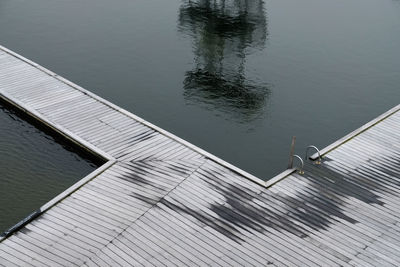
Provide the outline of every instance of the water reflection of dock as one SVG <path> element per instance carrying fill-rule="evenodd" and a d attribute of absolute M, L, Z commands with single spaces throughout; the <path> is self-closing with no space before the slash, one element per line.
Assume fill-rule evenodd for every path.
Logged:
<path fill-rule="evenodd" d="M 319 166 L 310 161 L 305 168 L 305 174 L 301 175 L 291 170 L 272 186 L 272 182 L 264 182 L 112 104 L 24 58 L 0 47 L 0 96 L 25 110 L 49 126 L 54 128 L 81 145 L 107 159 L 107 163 L 47 204 L 0 240 L 0 265 L 11 266 L 130 266 L 152 265 L 191 266 L 197 265 L 248 266 L 315 266 L 354 265 L 365 266 L 388 265 L 398 266 L 400 262 L 399 190 L 400 168 L 400 105 L 324 150 L 323 162 Z"/>

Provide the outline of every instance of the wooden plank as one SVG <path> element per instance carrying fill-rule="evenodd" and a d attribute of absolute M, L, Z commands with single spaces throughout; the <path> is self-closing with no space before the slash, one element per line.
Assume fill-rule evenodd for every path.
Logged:
<path fill-rule="evenodd" d="M 225 224 L 231 224 L 231 221 L 239 221 L 238 226 L 231 225 L 237 232 L 239 236 L 244 235 L 248 240 L 249 243 L 251 239 L 259 244 L 262 244 L 261 241 L 257 235 L 253 235 L 250 230 L 243 225 L 246 225 L 248 219 L 245 215 L 234 211 L 235 210 L 223 209 L 219 209 L 217 205 L 213 205 L 213 211 L 218 211 L 218 214 L 226 214 L 222 217 L 226 218 Z M 196 203 L 198 208 L 212 216 L 217 215 L 217 219 L 218 218 L 217 214 L 210 213 L 211 210 L 208 210 L 207 207 L 208 201 L 203 201 L 203 196 L 198 196 L 198 191 L 196 192 L 192 190 L 184 191 L 184 187 L 181 187 L 183 191 L 179 191 L 179 197 L 185 196 L 184 201 L 186 203 L 192 201 Z M 281 247 L 283 251 L 288 249 L 282 246 L 279 242 L 275 242 L 272 249 L 276 247 Z M 298 262 L 296 263 L 297 259 L 299 259 L 302 257 L 299 253 L 298 257 L 296 254 L 296 259 L 292 259 L 294 264 L 301 264 Z M 313 263 L 308 261 L 307 263 L 307 259 L 302 259 L 306 262 L 302 264 L 312 265 Z M 274 239 L 273 235 L 266 234 L 269 236 L 268 242 Z M 203 203 L 205 204 L 205 208 L 201 208 L 198 204 Z M 295 254 L 297 251 L 292 249 L 292 253 Z M 286 243 L 286 246 L 290 246 L 289 243 Z M 290 258 L 289 254 L 286 258 Z M 267 232 L 267 229 L 263 230 Z M 228 219 L 231 218 L 231 220 Z"/>
<path fill-rule="evenodd" d="M 116 234 L 116 232 L 105 227 L 99 222 L 95 223 L 90 220 L 86 217 L 81 217 L 69 212 L 65 212 L 65 210 L 53 209 L 51 213 L 52 218 L 47 220 L 51 220 L 55 218 L 63 222 L 69 223 L 75 227 L 79 227 L 80 229 L 89 233 L 97 238 L 105 239 L 101 241 L 102 243 L 113 238 Z"/>
<path fill-rule="evenodd" d="M 137 231 L 132 228 L 128 228 L 124 233 L 125 240 L 129 240 L 131 241 L 135 240 L 135 242 L 146 250 L 147 254 L 149 254 L 150 258 L 146 260 L 157 262 L 159 266 L 161 262 L 162 265 L 173 265 L 178 266 L 182 265 L 189 266 L 198 266 L 200 265 L 192 261 L 188 262 L 183 260 L 177 254 L 165 253 L 162 252 L 162 249 L 159 244 L 159 240 L 151 239 L 148 238 L 152 236 L 148 232 L 144 231 L 145 232 Z M 187 264 L 190 263 L 190 265 Z"/>
<path fill-rule="evenodd" d="M 30 237 L 41 240 L 44 242 L 51 244 L 54 248 L 63 250 L 64 251 L 77 259 L 83 259 L 87 256 L 83 253 L 82 252 L 82 248 L 71 242 L 67 242 L 65 239 L 61 240 L 60 239 L 57 235 L 54 235 L 32 224 L 26 225 L 26 229 L 32 231 L 28 233 Z"/>
<path fill-rule="evenodd" d="M 130 248 L 132 250 L 139 253 L 143 259 L 139 260 L 139 264 L 161 266 L 166 264 L 164 263 L 169 261 L 168 259 L 163 257 L 161 261 L 157 259 L 152 257 L 149 253 L 152 249 L 156 247 L 154 244 L 149 246 L 148 244 L 142 242 L 141 239 L 140 240 L 138 236 L 133 236 L 127 232 L 124 232 L 125 235 L 119 239 L 125 246 Z"/>
<path fill-rule="evenodd" d="M 69 223 L 55 217 L 53 217 L 49 220 L 41 221 L 41 223 L 47 226 L 59 231 L 65 235 L 69 235 L 81 241 L 79 242 L 80 246 L 84 246 L 87 250 L 88 249 L 92 251 L 100 248 L 109 241 L 105 238 L 101 238 L 95 234 L 91 232 L 87 231 L 83 228 L 75 226 Z"/>
<path fill-rule="evenodd" d="M 26 255 L 31 258 L 30 262 L 34 263 L 36 261 L 40 263 L 41 265 L 52 266 L 63 266 L 60 264 L 55 260 L 53 255 L 50 255 L 43 252 L 45 251 L 39 250 L 33 245 L 22 242 L 15 236 L 11 236 L 13 240 L 9 239 L 7 239 L 7 245 L 19 252 L 18 254 L 22 253 Z M 46 255 L 42 255 L 42 251 L 44 254 Z"/>
<path fill-rule="evenodd" d="M 61 207 L 65 209 L 65 208 L 69 208 L 70 210 L 74 210 L 78 213 L 83 214 L 81 215 L 85 214 L 85 216 L 102 223 L 103 224 L 108 224 L 119 231 L 122 230 L 127 227 L 127 221 L 117 218 L 111 217 L 113 216 L 108 216 L 108 211 L 95 206 L 87 205 L 83 203 L 69 199 L 68 198 L 69 202 L 64 202 L 59 206 Z"/>
<path fill-rule="evenodd" d="M 99 186 L 99 181 L 96 181 L 96 184 L 93 184 L 85 186 L 85 189 L 92 191 L 95 194 L 101 194 L 106 197 L 109 198 L 118 203 L 119 206 L 123 207 L 126 205 L 130 205 L 127 209 L 131 210 L 135 213 L 141 213 L 148 210 L 149 206 L 149 205 L 140 200 L 134 198 L 129 195 L 125 194 L 120 194 L 122 193 L 117 190 L 112 190 L 112 185 L 108 184 L 102 188 L 103 187 Z"/>
<path fill-rule="evenodd" d="M 165 211 L 172 215 L 173 217 L 178 218 L 190 226 L 197 226 L 203 229 L 203 234 L 208 234 L 209 238 L 210 245 L 215 245 L 219 244 L 226 247 L 229 250 L 238 255 L 249 262 L 258 265 L 262 265 L 265 263 L 265 259 L 261 257 L 251 249 L 248 249 L 245 243 L 241 244 L 234 241 L 225 235 L 218 231 L 206 225 L 195 217 L 188 213 L 177 210 L 173 210 L 167 206 L 159 202 L 157 206 L 161 208 Z M 286 263 L 286 267 L 288 265 L 287 261 L 283 259 L 283 263 Z M 269 257 L 275 254 L 273 253 L 268 253 Z M 174 201 L 171 203 L 176 204 Z"/>
<path fill-rule="evenodd" d="M 115 250 L 119 249 L 118 250 L 120 251 L 119 256 L 127 261 L 128 261 L 134 266 L 142 266 L 147 265 L 149 264 L 139 251 L 131 247 L 126 245 L 124 242 L 119 240 L 120 239 L 115 239 L 112 244 L 111 242 L 108 246 L 115 245 Z"/>
<path fill-rule="evenodd" d="M 186 243 L 196 249 L 206 251 L 215 257 L 221 258 L 225 263 L 223 265 L 227 264 L 231 266 L 239 265 L 243 266 L 246 262 L 235 254 L 233 254 L 229 251 L 230 247 L 220 242 L 217 244 L 210 244 L 211 239 L 202 233 L 203 229 L 194 224 L 193 224 L 188 221 L 184 222 L 178 219 L 177 213 L 170 214 L 163 209 L 159 208 L 160 209 L 152 209 L 150 212 L 146 213 L 146 217 L 151 220 L 161 228 L 180 239 L 179 243 L 185 244 Z M 224 255 L 230 255 L 227 259 L 222 259 Z"/>
<path fill-rule="evenodd" d="M 86 257 L 90 256 L 91 254 L 96 252 L 98 250 L 87 242 L 85 238 L 78 234 L 73 233 L 69 231 L 66 231 L 53 223 L 38 223 L 34 221 L 28 226 L 34 225 L 35 229 L 41 230 L 42 235 L 49 236 L 53 238 L 58 240 L 57 244 L 61 247 L 65 247 L 73 249 L 77 248 L 80 252 L 79 254 L 75 254 L 76 257 L 80 257 L 80 254 L 82 254 Z"/>
<path fill-rule="evenodd" d="M 97 194 L 93 191 L 85 191 L 86 187 L 74 194 L 75 198 L 89 203 L 93 203 L 96 202 L 101 205 L 106 206 L 109 208 L 113 209 L 124 217 L 135 217 L 140 216 L 141 212 L 137 210 L 133 209 L 128 205 L 123 205 L 125 204 L 118 201 L 114 201 L 113 199 L 105 197 L 103 194 Z"/>
<path fill-rule="evenodd" d="M 133 257 L 131 257 L 128 255 L 126 253 L 113 243 L 110 243 L 101 251 L 106 253 L 121 266 L 136 266 L 140 265 L 135 261 Z"/>
<path fill-rule="evenodd" d="M 280 236 L 284 242 L 276 240 L 277 242 L 281 242 L 282 244 L 286 244 L 290 246 L 298 246 L 297 249 L 292 248 L 289 250 L 299 250 L 308 251 L 308 253 L 313 254 L 313 248 L 308 249 L 306 244 L 302 244 L 301 239 L 294 242 L 291 241 L 297 236 L 290 236 L 290 235 L 286 237 L 284 233 L 280 233 L 276 232 L 273 228 L 265 228 L 264 230 L 269 234 L 264 233 L 263 236 L 273 237 L 272 234 Z M 193 186 L 193 189 L 199 192 L 204 192 L 204 196 L 210 198 L 211 194 L 217 198 L 212 198 L 217 201 L 221 201 L 221 205 L 223 203 L 226 196 L 215 194 L 207 188 L 204 187 L 200 184 L 191 182 L 189 186 Z M 251 210 L 252 212 L 253 207 L 246 203 L 242 203 L 241 205 L 245 206 L 245 209 L 251 212 L 248 214 L 242 214 L 249 222 L 253 221 L 251 216 L 252 216 Z M 263 222 L 266 223 L 269 219 L 267 213 L 259 215 L 264 217 Z M 330 265 L 334 265 L 334 262 L 324 263 Z M 254 210 L 254 213 L 260 213 L 260 210 Z M 326 254 L 321 257 L 323 259 L 327 258 Z M 256 224 L 260 224 L 259 222 L 255 221 Z M 260 228 L 256 233 L 260 232 Z M 232 196 L 234 199 L 235 197 L 233 194 Z M 275 222 L 271 222 L 272 225 Z M 315 259 L 316 255 L 313 255 Z"/>
<path fill-rule="evenodd" d="M 140 188 L 140 183 L 138 183 L 136 187 L 134 183 L 128 184 L 125 188 L 120 185 L 124 184 L 120 182 L 121 179 L 115 178 L 111 181 L 111 175 L 106 176 L 110 181 L 106 182 L 100 181 L 96 181 L 96 184 L 91 185 L 107 192 L 117 194 L 121 194 L 124 199 L 133 197 L 133 195 L 140 196 L 146 199 L 151 200 L 157 200 L 165 194 L 160 193 L 156 194 L 153 190 L 144 188 Z M 139 198 L 135 198 L 130 201 L 137 203 L 147 209 L 148 205 L 145 205 L 142 201 L 138 202 Z M 114 197 L 120 199 L 122 199 L 117 196 Z M 141 208 L 137 207 L 139 209 Z"/>
<path fill-rule="evenodd" d="M 21 253 L 10 246 L 6 245 L 8 246 L 2 246 L 0 249 L 0 255 L 5 258 L 11 261 L 19 266 L 28 266 L 28 264 L 36 263 L 38 267 L 39 266 L 45 266 L 45 265 L 36 261 L 37 262 L 32 261 L 32 258 L 23 253 Z"/>
<path fill-rule="evenodd" d="M 28 247 L 33 247 L 36 252 L 49 258 L 58 263 L 62 265 L 67 265 L 76 264 L 77 258 L 65 252 L 66 250 L 64 247 L 62 250 L 55 248 L 57 247 L 52 246 L 52 243 L 48 243 L 46 239 L 40 238 L 33 238 L 30 234 L 25 234 L 21 231 L 14 236 L 18 237 L 20 240 L 18 243 L 24 246 Z"/>
<path fill-rule="evenodd" d="M 0 251 L 0 265 L 3 266 L 7 267 L 10 266 L 25 266 L 29 263 L 25 262 L 19 258 L 14 256 L 13 254 L 6 253 L 5 251 L 1 250 Z"/>
<path fill-rule="evenodd" d="M 159 168 L 162 165 L 167 165 L 163 162 L 159 162 L 159 166 L 152 166 L 146 162 L 144 166 L 139 164 L 131 165 L 131 170 L 126 168 L 124 169 L 120 168 L 117 166 L 105 174 L 105 176 L 112 176 L 116 182 L 117 182 L 122 186 L 139 186 L 152 192 L 153 195 L 158 196 L 161 194 L 163 194 L 171 189 L 184 179 L 190 173 L 188 169 L 184 171 L 189 173 L 185 175 L 184 173 L 170 170 L 170 174 L 165 172 Z M 194 171 L 195 167 L 191 170 Z"/>
<path fill-rule="evenodd" d="M 145 224 L 152 225 L 160 232 L 166 235 L 168 239 L 173 240 L 176 244 L 181 246 L 183 250 L 188 250 L 189 253 L 199 254 L 201 258 L 207 257 L 206 261 L 211 260 L 208 264 L 214 265 L 217 264 L 221 266 L 224 265 L 229 265 L 231 266 L 240 264 L 242 265 L 245 263 L 242 261 L 236 261 L 230 258 L 223 260 L 221 259 L 224 254 L 220 252 L 218 248 L 214 248 L 207 243 L 201 240 L 198 235 L 201 233 L 193 231 L 189 232 L 185 230 L 181 229 L 178 232 L 175 223 L 171 223 L 171 216 L 167 221 L 164 217 L 165 213 L 161 213 L 161 209 L 157 212 L 149 212 L 141 218 Z"/>

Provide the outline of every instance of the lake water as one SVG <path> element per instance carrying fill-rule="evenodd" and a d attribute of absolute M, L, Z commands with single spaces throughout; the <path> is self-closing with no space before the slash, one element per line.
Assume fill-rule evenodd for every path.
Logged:
<path fill-rule="evenodd" d="M 101 161 L 97 160 L 67 143 L 64 139 L 37 124 L 32 124 L 32 120 L 20 113 L 10 109 L 0 102 L 0 234 L 21 220 L 95 169 L 100 165 Z"/>
<path fill-rule="evenodd" d="M 57 0 L 1 0 L 0 5 L 0 43 L 120 106 L 263 179 L 268 179 L 286 168 L 292 134 L 297 136 L 296 153 L 303 155 L 306 145 L 313 144 L 322 148 L 399 103 L 400 93 L 400 1 L 388 0 L 251 0 L 221 1 L 193 0 L 189 1 L 165 0 Z"/>

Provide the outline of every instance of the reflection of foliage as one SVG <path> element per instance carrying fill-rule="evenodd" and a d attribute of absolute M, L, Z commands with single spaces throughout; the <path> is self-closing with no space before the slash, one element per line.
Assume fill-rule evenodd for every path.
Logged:
<path fill-rule="evenodd" d="M 209 105 L 225 112 L 232 114 L 235 118 L 247 120 L 255 118 L 262 111 L 269 94 L 269 90 L 265 84 L 258 85 L 246 78 L 245 71 L 245 55 L 251 52 L 250 48 L 263 48 L 267 35 L 267 24 L 262 0 L 232 0 L 228 1 L 222 0 L 200 0 L 196 1 L 189 1 L 182 4 L 179 14 L 179 30 L 189 33 L 193 40 L 195 59 L 195 65 L 194 70 L 186 72 L 186 77 L 184 82 L 185 94 L 186 99 L 199 103 Z"/>
<path fill-rule="evenodd" d="M 221 38 L 238 38 L 248 46 L 256 47 L 264 45 L 267 34 L 267 24 L 265 14 L 263 1 L 257 0 L 250 1 L 246 0 L 227 1 L 223 0 L 219 1 L 214 0 L 200 0 L 198 1 L 189 1 L 183 4 L 180 9 L 179 18 L 180 29 L 184 31 L 186 30 L 195 34 L 200 32 L 215 35 Z"/>
<path fill-rule="evenodd" d="M 243 76 L 238 76 L 233 80 L 227 80 L 221 75 L 199 69 L 195 71 L 187 71 L 185 81 L 184 79 L 185 96 L 193 100 L 195 99 L 210 104 L 218 104 L 218 107 L 224 108 L 224 105 L 232 108 L 251 111 L 252 110 L 259 110 L 264 106 L 265 100 L 268 95 L 268 88 L 256 86 L 246 82 Z"/>

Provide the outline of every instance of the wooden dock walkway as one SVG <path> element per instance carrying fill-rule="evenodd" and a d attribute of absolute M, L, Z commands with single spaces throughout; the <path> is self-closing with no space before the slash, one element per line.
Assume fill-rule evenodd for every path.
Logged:
<path fill-rule="evenodd" d="M 0 240 L 0 266 L 204 266 L 384 266 L 400 266 L 400 117 L 400 105 L 343 139 L 324 150 L 323 164 L 307 162 L 304 175 L 288 171 L 269 182 L 265 182 L 182 140 L 91 93 L 34 63 L 0 46 L 0 97 L 27 111 L 34 117 L 107 160 L 105 164 L 41 208 L 29 222 Z"/>

